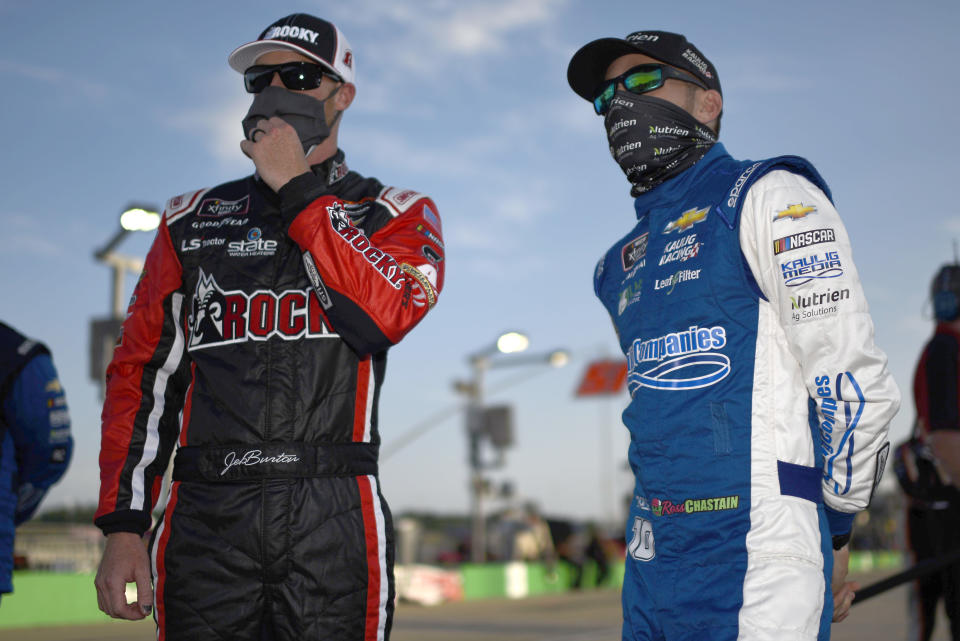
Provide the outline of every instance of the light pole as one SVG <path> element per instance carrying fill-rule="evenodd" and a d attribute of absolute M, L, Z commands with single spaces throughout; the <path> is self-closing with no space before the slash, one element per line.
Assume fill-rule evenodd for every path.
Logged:
<path fill-rule="evenodd" d="M 160 215 L 153 207 L 135 204 L 130 204 L 120 215 L 120 226 L 116 232 L 103 247 L 94 252 L 95 259 L 108 265 L 112 268 L 112 299 L 111 312 L 114 319 L 122 318 L 124 307 L 124 295 L 123 280 L 126 273 L 137 274 L 143 269 L 143 260 L 119 254 L 113 251 L 131 231 L 151 231 L 159 227 Z"/>
<path fill-rule="evenodd" d="M 472 380 L 455 384 L 456 389 L 467 396 L 466 426 L 469 450 L 471 510 L 471 560 L 477 564 L 486 561 L 486 527 L 483 509 L 483 495 L 485 491 L 483 470 L 503 466 L 503 448 L 499 447 L 496 461 L 484 462 L 482 454 L 482 440 L 489 437 L 496 446 L 499 441 L 490 428 L 488 413 L 484 406 L 484 381 L 487 370 L 496 367 L 546 363 L 556 367 L 564 366 L 569 358 L 564 349 L 542 354 L 536 354 L 494 361 L 496 354 L 515 354 L 526 350 L 530 340 L 521 332 L 508 332 L 503 334 L 491 345 L 472 354 L 468 358 L 471 368 Z"/>
<path fill-rule="evenodd" d="M 160 215 L 154 207 L 132 203 L 124 209 L 119 218 L 119 227 L 112 237 L 99 249 L 92 254 L 96 260 L 111 267 L 111 307 L 109 316 L 92 320 L 90 328 L 90 378 L 100 385 L 102 398 L 104 391 L 104 373 L 111 356 L 113 346 L 119 333 L 124 315 L 125 300 L 124 293 L 124 279 L 127 273 L 138 275 L 143 270 L 143 259 L 118 254 L 115 250 L 131 231 L 150 231 L 156 229 L 160 222 Z"/>

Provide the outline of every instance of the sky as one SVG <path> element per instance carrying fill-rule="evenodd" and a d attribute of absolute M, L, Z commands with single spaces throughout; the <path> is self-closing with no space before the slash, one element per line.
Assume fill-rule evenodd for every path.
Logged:
<path fill-rule="evenodd" d="M 960 208 L 953 199 L 960 131 L 956 123 L 959 6 L 954 0 L 774 2 L 755 0 L 665 2 L 545 0 L 384 0 L 263 2 L 170 0 L 162 3 L 48 0 L 0 0 L 0 161 L 1 281 L 0 318 L 50 345 L 68 398 L 77 446 L 70 471 L 46 499 L 45 508 L 92 503 L 98 494 L 99 388 L 89 377 L 89 322 L 110 312 L 110 271 L 92 255 L 116 232 L 119 214 L 130 201 L 161 205 L 175 195 L 246 175 L 253 166 L 240 152 L 241 120 L 251 100 L 225 57 L 280 16 L 304 10 L 337 23 L 354 48 L 358 96 L 343 118 L 339 143 L 351 168 L 396 186 L 428 193 L 440 209 L 447 253 L 446 284 L 435 310 L 392 351 L 381 399 L 381 482 L 393 511 L 464 512 L 469 508 L 465 418 L 453 383 L 471 378 L 468 358 L 508 329 L 526 332 L 533 355 L 564 347 L 573 358 L 562 370 L 503 357 L 486 377 L 488 403 L 513 406 L 516 441 L 491 479 L 514 487 L 516 501 L 534 501 L 548 515 L 611 519 L 618 497 L 632 486 L 624 469 L 627 435 L 618 418 L 628 396 L 584 400 L 572 395 L 588 360 L 620 353 L 609 319 L 592 292 L 592 269 L 605 250 L 635 224 L 628 183 L 609 155 L 601 119 L 566 86 L 566 66 L 574 51 L 591 40 L 652 28 L 684 33 L 718 68 L 725 100 L 721 142 L 740 159 L 792 154 L 807 157 L 827 180 L 850 236 L 881 346 L 906 399 L 892 426 L 891 441 L 905 438 L 914 415 L 909 393 L 915 359 L 933 327 L 927 290 L 934 271 L 953 256 L 953 242 L 960 237 Z M 118 251 L 142 258 L 152 236 L 139 231 L 125 240 Z"/>

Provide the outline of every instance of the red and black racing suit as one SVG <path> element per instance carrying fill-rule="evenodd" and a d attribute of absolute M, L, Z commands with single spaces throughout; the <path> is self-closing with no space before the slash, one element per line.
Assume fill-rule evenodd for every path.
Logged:
<path fill-rule="evenodd" d="M 129 308 L 108 374 L 107 394 L 102 416 L 101 487 L 96 523 L 104 532 L 147 532 L 171 453 L 176 452 L 167 508 L 153 534 L 151 547 L 158 639 L 388 639 L 393 611 L 393 533 L 390 514 L 377 482 L 377 402 L 385 370 L 387 348 L 399 341 L 432 307 L 443 284 L 443 249 L 440 224 L 433 201 L 417 192 L 392 188 L 348 170 L 339 151 L 336 156 L 291 181 L 276 194 L 253 176 L 171 199 Z"/>
<path fill-rule="evenodd" d="M 918 363 L 914 377 L 914 398 L 922 435 L 939 430 L 960 431 L 960 336 L 946 321 L 937 325 L 934 335 L 926 345 Z M 960 547 L 960 492 L 954 487 L 948 487 L 938 499 L 929 501 L 909 500 L 907 514 L 907 539 L 915 562 L 939 558 Z M 927 641 L 932 638 L 938 602 L 943 599 L 952 639 L 960 641 L 960 562 L 936 573 L 914 581 L 910 596 L 910 640 Z"/>

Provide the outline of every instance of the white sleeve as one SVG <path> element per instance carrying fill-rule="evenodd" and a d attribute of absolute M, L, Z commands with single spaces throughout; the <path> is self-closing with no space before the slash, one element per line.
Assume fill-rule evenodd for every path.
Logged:
<path fill-rule="evenodd" d="M 874 345 L 874 330 L 846 231 L 836 210 L 824 193 L 806 178 L 784 170 L 775 170 L 755 181 L 743 204 L 739 234 L 742 252 L 761 291 L 777 313 L 790 355 L 798 362 L 808 397 L 814 400 L 819 422 L 819 447 L 824 459 L 822 490 L 833 534 L 848 532 L 854 514 L 867 506 L 886 459 L 888 425 L 900 406 L 900 392 L 889 371 L 885 354 Z"/>

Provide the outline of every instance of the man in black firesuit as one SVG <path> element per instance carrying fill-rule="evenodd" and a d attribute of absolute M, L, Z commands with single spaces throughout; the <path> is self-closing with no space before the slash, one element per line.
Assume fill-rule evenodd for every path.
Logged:
<path fill-rule="evenodd" d="M 331 22 L 296 13 L 270 25 L 257 40 L 237 48 L 228 59 L 253 97 L 240 147 L 256 166 L 256 175 L 171 198 L 137 286 L 110 366 L 102 426 L 100 503 L 95 522 L 109 538 L 96 581 L 100 609 L 116 618 L 139 619 L 154 611 L 160 640 L 307 640 L 382 641 L 389 638 L 394 602 L 392 523 L 377 477 L 379 391 L 384 377 L 387 348 L 396 343 L 432 309 L 443 284 L 444 248 L 435 203 L 417 191 L 389 187 L 349 170 L 337 143 L 341 116 L 355 98 L 355 55 L 342 33 Z M 142 543 L 173 451 L 173 478 L 163 517 L 153 531 L 149 549 Z M 129 605 L 123 595 L 125 581 L 137 583 L 137 602 Z"/>

